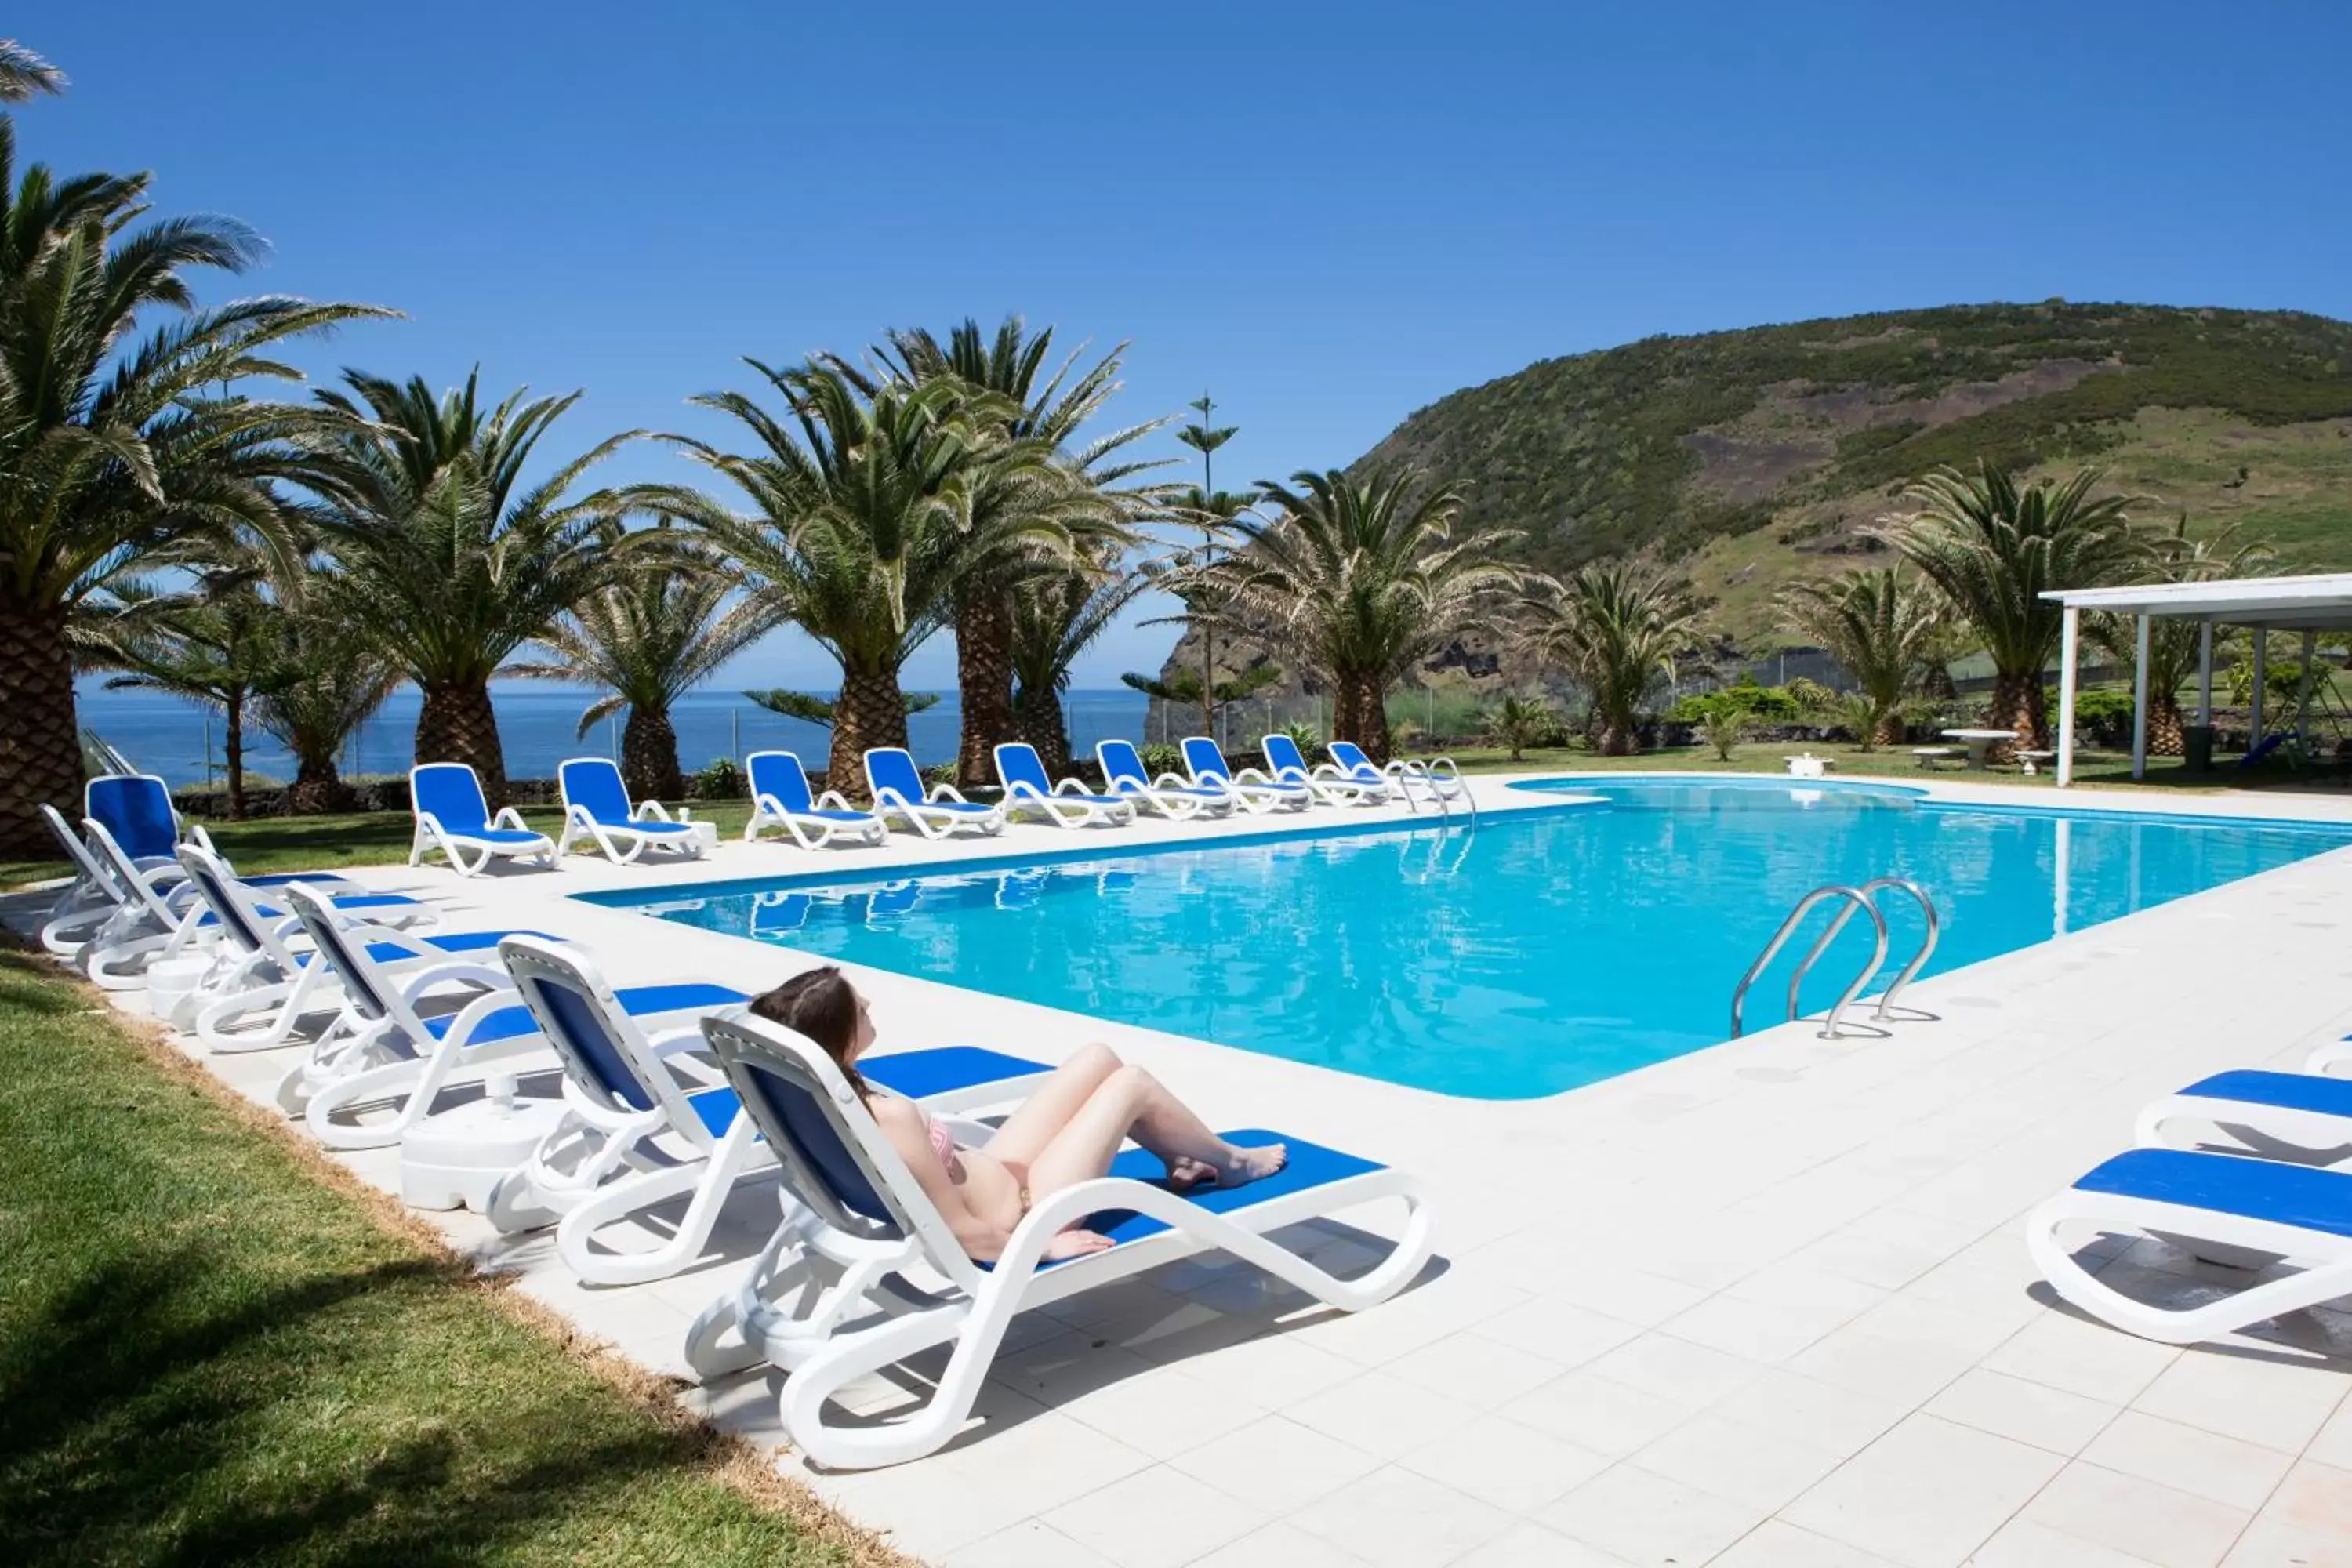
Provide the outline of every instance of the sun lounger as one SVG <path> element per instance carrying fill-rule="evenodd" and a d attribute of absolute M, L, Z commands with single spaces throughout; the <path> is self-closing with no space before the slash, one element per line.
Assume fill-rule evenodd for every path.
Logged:
<path fill-rule="evenodd" d="M 1050 782 L 1042 759 L 1034 746 L 1025 742 L 1004 742 L 993 747 L 996 769 L 1004 790 L 1004 809 L 1007 815 L 1024 810 L 1037 813 L 1054 826 L 1071 828 L 1099 825 L 1115 826 L 1129 825 L 1135 820 L 1136 805 L 1120 795 L 1091 793 L 1076 778 Z"/>
<path fill-rule="evenodd" d="M 557 847 L 542 834 L 531 830 L 511 805 L 491 816 L 478 777 L 469 764 L 431 762 L 415 766 L 409 774 L 415 826 L 408 865 L 420 865 L 428 852 L 439 849 L 460 876 L 470 877 L 483 870 L 493 858 L 536 858 L 545 867 L 552 867 Z"/>
<path fill-rule="evenodd" d="M 1412 760 L 1392 760 L 1384 769 L 1375 764 L 1356 742 L 1334 740 L 1326 748 L 1341 778 L 1362 785 L 1385 778 L 1409 804 L 1412 790 L 1419 789 L 1431 797 L 1449 802 L 1462 799 L 1467 792 L 1458 766 L 1449 755 Z"/>
<path fill-rule="evenodd" d="M 1230 770 L 1218 746 L 1206 737 L 1190 737 L 1181 742 L 1181 749 L 1194 788 L 1224 792 L 1240 808 L 1257 814 L 1279 808 L 1304 809 L 1313 805 L 1315 796 L 1304 784 L 1280 783 L 1254 769 Z"/>
<path fill-rule="evenodd" d="M 813 798 L 805 772 L 795 752 L 761 750 L 746 757 L 746 773 L 755 808 L 742 834 L 745 842 L 754 842 L 766 827 L 780 827 L 803 848 L 824 848 L 842 840 L 877 846 L 887 838 L 887 825 L 874 813 L 856 810 L 836 789 Z"/>
<path fill-rule="evenodd" d="M 1135 744 L 1125 740 L 1105 740 L 1097 743 L 1097 758 L 1106 775 L 1107 786 L 1113 795 L 1163 816 L 1181 820 L 1202 815 L 1221 815 L 1232 811 L 1236 799 L 1230 792 L 1197 787 L 1175 773 L 1150 776 Z"/>
<path fill-rule="evenodd" d="M 740 1116 L 734 1091 L 714 1073 L 696 1073 L 689 1060 L 705 1051 L 702 1033 L 689 1026 L 646 1035 L 583 953 L 543 938 L 512 937 L 499 943 L 500 959 L 565 1068 L 565 1118 L 522 1167 L 500 1181 L 487 1205 L 488 1216 L 501 1229 L 529 1228 L 558 1216 L 558 1253 L 584 1282 L 614 1286 L 667 1278 L 697 1261 L 736 1182 L 772 1163 L 755 1124 Z M 967 1047 L 880 1055 L 862 1065 L 871 1080 L 943 1111 L 1013 1098 L 1046 1068 L 1038 1063 Z M 683 1195 L 689 1201 L 667 1240 L 651 1249 L 623 1253 L 595 1245 L 600 1230 Z"/>
<path fill-rule="evenodd" d="M 2239 1155 L 2139 1148 L 2108 1160 L 2036 1208 L 2027 1221 L 2027 1243 L 2033 1260 L 2057 1293 L 2083 1310 L 2129 1333 L 2169 1343 L 2189 1344 L 2352 1293 L 2352 1174 Z M 2218 1299 L 2171 1307 L 2137 1300 L 2105 1282 L 2078 1261 L 2061 1233 L 2084 1226 L 2105 1232 L 2142 1233 L 2187 1247 L 2201 1258 L 2249 1270 L 2247 1288 Z M 2285 1260 L 2301 1266 L 2296 1272 L 2270 1277 L 2256 1273 Z"/>
<path fill-rule="evenodd" d="M 1002 832 L 1005 821 L 1000 807 L 967 802 L 950 784 L 937 784 L 926 792 L 910 753 L 902 748 L 871 748 L 864 753 L 864 765 L 875 804 L 875 813 L 886 822 L 901 817 L 926 838 L 943 839 L 962 828 L 991 836 Z"/>
<path fill-rule="evenodd" d="M 200 1042 L 215 1053 L 271 1049 L 289 1042 L 304 1019 L 322 1010 L 332 1000 L 331 977 L 311 954 L 296 952 L 290 943 L 300 924 L 289 911 L 292 894 L 310 890 L 341 920 L 365 919 L 388 926 L 429 927 L 440 918 L 433 906 L 404 895 L 340 890 L 327 884 L 306 889 L 298 884 L 263 892 L 237 880 L 219 857 L 190 842 L 178 850 L 191 902 L 178 930 L 212 935 L 212 963 L 198 984 L 194 1031 Z M 257 1030 L 247 1025 L 257 1015 L 266 1020 Z"/>
<path fill-rule="evenodd" d="M 2206 1078 L 2147 1107 L 2137 1124 L 2137 1142 L 2145 1148 L 2178 1142 L 2175 1133 L 2180 1127 L 2211 1127 L 2231 1137 L 2256 1154 L 2309 1162 L 2352 1155 L 2352 1080 L 2319 1074 L 2235 1069 Z"/>
<path fill-rule="evenodd" d="M 703 856 L 703 839 L 685 811 L 674 821 L 659 801 L 649 800 L 631 805 L 619 768 L 606 758 L 574 758 L 558 764 L 559 791 L 566 819 L 553 853 L 560 859 L 579 838 L 593 842 L 614 864 L 629 864 L 649 849 L 659 848 L 693 859 Z"/>
<path fill-rule="evenodd" d="M 1310 770 L 1294 738 L 1277 731 L 1262 737 L 1261 747 L 1271 780 L 1278 784 L 1303 785 L 1320 803 L 1341 805 L 1385 803 L 1391 795 L 1391 783 L 1383 776 L 1366 782 L 1349 778 L 1329 763 Z"/>
<path fill-rule="evenodd" d="M 1358 1310 L 1387 1300 L 1414 1278 L 1431 1251 L 1432 1216 L 1419 1184 L 1398 1171 L 1291 1137 L 1289 1166 L 1274 1176 L 1236 1188 L 1170 1189 L 1160 1160 L 1139 1152 L 1121 1156 L 1110 1175 L 1045 1196 L 1020 1222 L 1001 1258 L 988 1265 L 969 1258 L 846 1080 L 824 1053 L 795 1035 L 747 1016 L 708 1018 L 702 1026 L 751 1120 L 772 1146 L 791 1207 L 744 1282 L 704 1311 L 688 1334 L 687 1361 L 706 1379 L 766 1360 L 790 1372 L 782 1398 L 782 1418 L 798 1449 L 824 1467 L 861 1468 L 903 1462 L 936 1451 L 962 1427 L 1013 1315 L 1200 1252 L 1221 1248 L 1335 1308 Z M 1378 1266 L 1349 1280 L 1326 1273 L 1267 1233 L 1383 1198 L 1402 1199 L 1409 1215 L 1402 1237 Z M 827 1421 L 826 1404 L 845 1384 L 938 1346 L 952 1347 L 930 1400 L 919 1413 L 886 1426 Z M 1047 1263 L 1041 1254 L 1063 1228 L 1086 1220 L 1115 1242 L 1108 1250 Z M 1255 1144 L 1282 1136 L 1247 1129 L 1223 1136 Z M 919 1286 L 909 1274 L 928 1268 L 946 1288 Z"/>

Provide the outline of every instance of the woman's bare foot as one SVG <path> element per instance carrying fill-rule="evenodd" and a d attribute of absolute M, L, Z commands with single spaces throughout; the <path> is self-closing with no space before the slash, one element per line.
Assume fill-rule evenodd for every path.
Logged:
<path fill-rule="evenodd" d="M 1169 1163 L 1168 1180 L 1171 1185 L 1181 1189 L 1217 1180 L 1221 1174 L 1218 1168 L 1211 1163 L 1186 1156 L 1179 1156 Z"/>
<path fill-rule="evenodd" d="M 1219 1186 L 1227 1188 L 1236 1187 L 1274 1174 L 1284 1167 L 1287 1161 L 1286 1144 L 1276 1144 L 1247 1148 L 1230 1146 L 1230 1160 L 1217 1173 Z"/>

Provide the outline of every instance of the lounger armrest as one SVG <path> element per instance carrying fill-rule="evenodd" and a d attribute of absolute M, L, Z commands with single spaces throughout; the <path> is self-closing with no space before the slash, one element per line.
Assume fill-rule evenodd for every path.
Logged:
<path fill-rule="evenodd" d="M 924 798 L 927 803 L 938 803 L 970 804 L 953 785 L 943 783 L 930 786 Z"/>
<path fill-rule="evenodd" d="M 413 957 L 431 957 L 440 953 L 441 950 L 429 945 L 423 936 L 373 921 L 353 921 L 337 925 L 346 942 L 354 949 L 362 950 L 381 944 L 394 944 Z"/>
<path fill-rule="evenodd" d="M 828 789 L 816 796 L 812 805 L 817 808 L 848 811 L 855 811 L 858 809 L 851 804 L 844 794 L 837 790 Z"/>
<path fill-rule="evenodd" d="M 464 983 L 480 986 L 506 997 L 505 1005 L 512 1005 L 520 998 L 511 976 L 502 966 L 484 963 L 478 960 L 453 958 L 400 977 L 398 993 L 404 1004 L 414 1009 L 415 1004 L 436 987 L 454 983 Z"/>
<path fill-rule="evenodd" d="M 636 804 L 631 814 L 631 821 L 655 821 L 668 822 L 672 820 L 667 809 L 658 800 L 649 799 Z M 681 820 L 685 815 L 682 811 Z"/>
<path fill-rule="evenodd" d="M 1192 780 L 1173 773 L 1163 773 L 1153 780 L 1151 785 L 1152 789 L 1172 789 L 1182 790 L 1195 787 Z"/>
<path fill-rule="evenodd" d="M 1054 791 L 1055 795 L 1085 795 L 1094 793 L 1076 778 L 1063 778 L 1055 784 Z"/>
<path fill-rule="evenodd" d="M 1232 771 L 1230 775 L 1235 784 L 1244 784 L 1255 783 L 1263 786 L 1272 787 L 1283 783 L 1291 781 L 1278 780 L 1257 769 L 1244 766 Z"/>
<path fill-rule="evenodd" d="M 507 829 L 528 832 L 531 830 L 518 810 L 512 805 L 500 808 L 491 820 L 490 826 L 494 828 Z"/>
<path fill-rule="evenodd" d="M 226 860 L 226 857 L 222 857 L 202 824 L 194 824 L 188 827 L 186 835 L 187 841 L 215 858 Z"/>

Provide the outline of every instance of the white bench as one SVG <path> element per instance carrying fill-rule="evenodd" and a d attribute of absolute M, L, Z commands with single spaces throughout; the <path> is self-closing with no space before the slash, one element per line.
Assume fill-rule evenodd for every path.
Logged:
<path fill-rule="evenodd" d="M 1912 748 L 1912 753 L 1917 765 L 1923 770 L 1930 771 L 1940 768 L 1960 766 L 1959 752 L 1957 748 L 1939 746 L 1923 746 Z"/>
<path fill-rule="evenodd" d="M 2023 774 L 2035 775 L 2040 770 L 2040 764 L 2054 760 L 2057 754 L 2053 750 L 2018 750 L 2013 753 L 2020 763 Z"/>

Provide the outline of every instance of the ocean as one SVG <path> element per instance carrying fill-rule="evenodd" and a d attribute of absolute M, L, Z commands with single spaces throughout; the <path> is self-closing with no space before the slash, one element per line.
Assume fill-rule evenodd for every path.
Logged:
<path fill-rule="evenodd" d="M 77 693 L 79 721 L 142 768 L 179 787 L 220 778 L 224 740 L 222 715 L 174 696 L 139 690 L 85 689 Z M 552 685 L 499 683 L 492 689 L 509 775 L 518 778 L 551 778 L 560 761 L 577 754 L 619 756 L 621 720 L 600 723 L 586 738 L 575 738 L 577 720 L 593 694 Z M 814 768 L 823 767 L 830 731 L 760 709 L 732 691 L 689 693 L 672 709 L 681 765 L 690 773 L 719 758 L 759 749 L 795 750 Z M 421 698 L 405 686 L 355 736 L 341 763 L 346 775 L 404 773 L 413 763 L 413 736 Z M 1074 747 L 1082 757 L 1102 738 L 1143 739 L 1148 699 L 1123 689 L 1070 690 L 1064 699 Z M 909 718 L 910 746 L 926 766 L 954 760 L 961 710 L 952 690 L 937 706 Z M 247 774 L 283 781 L 293 775 L 292 759 L 277 742 L 247 723 L 245 741 Z"/>

